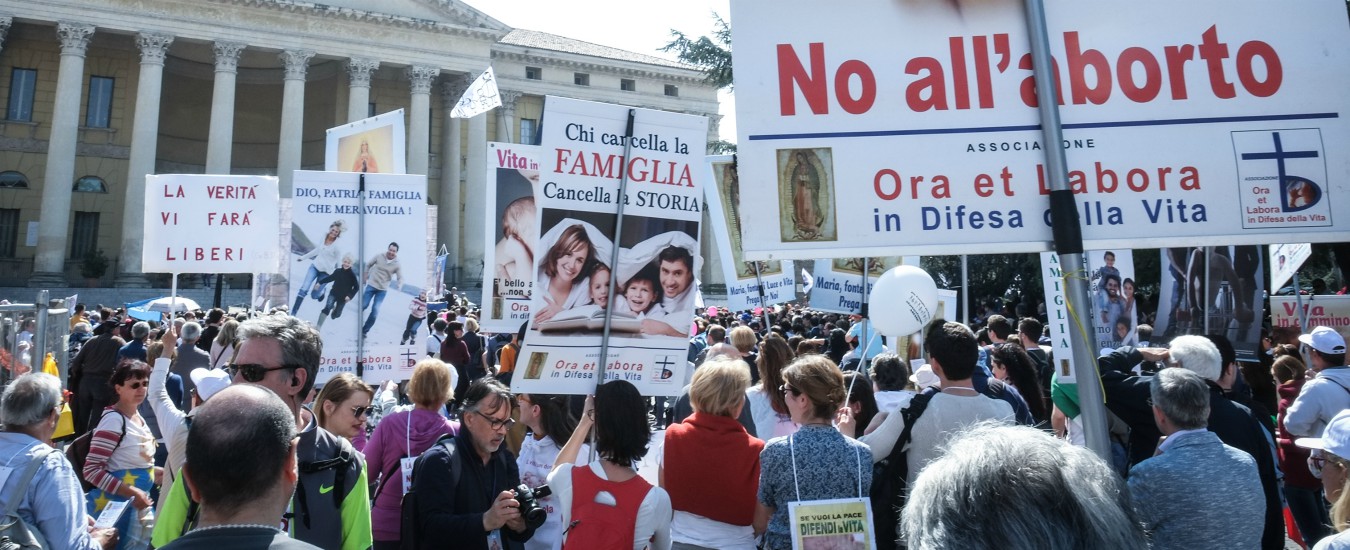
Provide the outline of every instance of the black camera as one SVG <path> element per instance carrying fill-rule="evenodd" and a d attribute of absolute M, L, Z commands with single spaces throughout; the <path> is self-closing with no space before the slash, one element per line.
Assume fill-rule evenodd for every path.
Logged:
<path fill-rule="evenodd" d="M 522 484 L 513 490 L 515 500 L 519 502 L 519 509 L 524 520 L 529 528 L 537 528 L 543 524 L 547 517 L 547 512 L 539 505 L 538 500 L 552 495 L 552 491 L 548 485 L 541 485 L 532 489 L 526 485 Z"/>

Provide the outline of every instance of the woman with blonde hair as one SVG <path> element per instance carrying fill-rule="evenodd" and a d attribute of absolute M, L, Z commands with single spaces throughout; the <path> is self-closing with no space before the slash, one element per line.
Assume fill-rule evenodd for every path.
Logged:
<path fill-rule="evenodd" d="M 785 550 L 792 547 L 788 504 L 795 502 L 847 498 L 867 498 L 872 481 L 872 465 L 863 459 L 872 453 L 866 444 L 844 436 L 831 424 L 837 414 L 848 414 L 840 409 L 846 402 L 844 379 L 839 367 L 823 355 L 809 355 L 793 361 L 783 372 L 784 384 L 779 388 L 784 395 L 791 417 L 800 427 L 794 434 L 769 441 L 761 454 L 761 471 L 754 525 L 755 533 L 764 533 L 764 547 L 774 550 Z"/>
<path fill-rule="evenodd" d="M 451 367 L 438 359 L 428 358 L 420 361 L 415 365 L 408 387 L 408 394 L 413 403 L 413 408 L 386 415 L 378 424 L 364 450 L 368 473 L 379 476 L 371 510 L 375 550 L 398 549 L 401 541 L 400 522 L 400 504 L 405 490 L 404 479 L 411 474 L 412 462 L 441 438 L 458 434 L 459 424 L 439 415 L 440 408 L 453 398 L 457 375 Z"/>
<path fill-rule="evenodd" d="M 1315 544 L 1314 550 L 1335 550 L 1350 548 L 1350 457 L 1350 424 L 1350 410 L 1343 410 L 1328 422 L 1320 438 L 1301 438 L 1296 441 L 1297 446 L 1315 451 L 1309 462 L 1314 474 L 1320 477 L 1327 501 L 1331 502 L 1331 523 L 1337 534 L 1324 538 Z"/>
<path fill-rule="evenodd" d="M 371 409 L 371 404 L 374 394 L 373 390 L 352 373 L 341 373 L 328 381 L 314 400 L 313 411 L 318 425 L 331 433 L 348 439 L 359 452 L 365 445 L 366 422 Z"/>
<path fill-rule="evenodd" d="M 337 242 L 339 238 L 347 229 L 345 221 L 340 218 L 331 223 L 322 241 L 307 253 L 297 258 L 297 262 L 312 260 L 302 281 L 298 288 L 297 296 L 289 314 L 296 316 L 307 292 L 314 300 L 322 300 L 324 296 L 324 285 L 320 284 L 319 280 L 327 277 L 336 270 L 342 260 L 342 251 L 338 246 Z"/>
<path fill-rule="evenodd" d="M 760 473 L 760 454 L 764 447 L 764 441 L 748 434 L 737 419 L 746 403 L 746 388 L 749 384 L 748 366 L 741 360 L 718 358 L 706 362 L 696 369 L 689 392 L 694 413 L 682 422 L 670 425 L 664 439 L 662 464 L 658 472 L 659 485 L 669 492 L 674 513 L 671 528 L 673 547 L 680 550 L 719 549 L 751 550 L 755 548 L 753 523 Z M 717 456 L 717 468 L 707 468 L 708 456 Z"/>
<path fill-rule="evenodd" d="M 211 343 L 210 356 L 210 364 L 212 369 L 223 369 L 232 359 L 239 342 L 237 336 L 239 322 L 232 319 L 223 324 L 217 336 Z"/>

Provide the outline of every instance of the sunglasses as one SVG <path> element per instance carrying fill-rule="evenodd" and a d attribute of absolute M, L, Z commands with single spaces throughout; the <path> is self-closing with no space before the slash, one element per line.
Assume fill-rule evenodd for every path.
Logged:
<path fill-rule="evenodd" d="M 354 417 L 358 418 L 366 416 L 371 412 L 372 408 L 371 406 L 355 406 L 350 408 Z"/>
<path fill-rule="evenodd" d="M 267 367 L 263 365 L 254 363 L 246 364 L 236 364 L 230 363 L 225 368 L 226 372 L 230 374 L 231 378 L 241 376 L 245 382 L 255 383 L 263 380 L 268 372 L 285 369 L 297 369 L 302 367 L 295 365 L 284 365 L 276 367 Z"/>
<path fill-rule="evenodd" d="M 779 387 L 779 391 L 785 393 L 789 392 L 795 397 L 799 396 L 803 393 L 798 389 L 787 384 L 785 384 Z"/>
<path fill-rule="evenodd" d="M 148 382 L 143 380 L 137 380 L 139 381 L 124 383 L 123 385 L 131 390 L 137 390 L 143 387 L 148 386 Z"/>
<path fill-rule="evenodd" d="M 489 422 L 490 427 L 494 430 L 508 429 L 514 425 L 515 421 L 511 418 L 501 419 L 496 419 L 481 412 L 475 410 L 474 412 Z"/>

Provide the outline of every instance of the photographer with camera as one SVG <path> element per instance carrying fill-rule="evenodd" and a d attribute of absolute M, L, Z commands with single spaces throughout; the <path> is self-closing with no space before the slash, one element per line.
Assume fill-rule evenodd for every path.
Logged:
<path fill-rule="evenodd" d="M 564 527 L 562 550 L 602 548 L 612 550 L 631 548 L 635 549 L 669 550 L 671 546 L 670 529 L 672 509 L 669 493 L 658 487 L 654 487 L 637 473 L 633 466 L 647 453 L 651 434 L 646 401 L 630 382 L 615 380 L 599 385 L 595 395 L 586 399 L 585 410 L 577 428 L 560 453 L 548 481 L 558 499 L 561 521 Z M 585 465 L 573 465 L 593 424 L 596 430 L 596 451 L 601 460 Z"/>
<path fill-rule="evenodd" d="M 416 513 L 416 540 L 424 547 L 442 548 L 451 540 L 457 548 L 485 549 L 522 549 L 524 542 L 530 540 L 539 524 L 527 522 L 516 494 L 521 482 L 515 458 L 502 444 L 513 422 L 511 418 L 513 397 L 509 389 L 491 377 L 475 380 L 466 392 L 460 430 L 450 445 L 436 444 L 423 454 L 414 476 L 415 486 L 435 489 L 420 491 Z"/>

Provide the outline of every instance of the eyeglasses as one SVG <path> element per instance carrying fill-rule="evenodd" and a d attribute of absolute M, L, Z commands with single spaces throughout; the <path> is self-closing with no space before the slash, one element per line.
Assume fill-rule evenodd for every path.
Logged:
<path fill-rule="evenodd" d="M 148 382 L 142 380 L 137 381 L 123 384 L 129 389 L 132 390 L 137 390 L 143 387 L 148 386 Z"/>
<path fill-rule="evenodd" d="M 231 378 L 241 375 L 245 382 L 255 383 L 261 381 L 268 372 L 285 369 L 296 369 L 301 367 L 294 365 L 284 365 L 276 367 L 267 367 L 263 365 L 254 363 L 248 364 L 228 364 L 225 368 L 226 372 L 230 374 Z"/>
<path fill-rule="evenodd" d="M 1322 453 L 1318 451 L 1314 451 L 1307 460 L 1307 464 L 1310 472 L 1315 478 L 1321 479 L 1322 475 L 1322 471 L 1326 463 L 1326 459 Z"/>
<path fill-rule="evenodd" d="M 508 429 L 514 425 L 515 421 L 511 418 L 501 419 L 497 419 L 476 410 L 474 412 L 488 421 L 490 426 L 493 430 Z"/>
<path fill-rule="evenodd" d="M 358 418 L 362 417 L 367 416 L 372 409 L 372 406 L 355 406 L 350 408 L 354 417 Z"/>
<path fill-rule="evenodd" d="M 779 386 L 779 391 L 784 393 L 789 392 L 795 397 L 801 395 L 801 390 L 786 384 Z"/>

